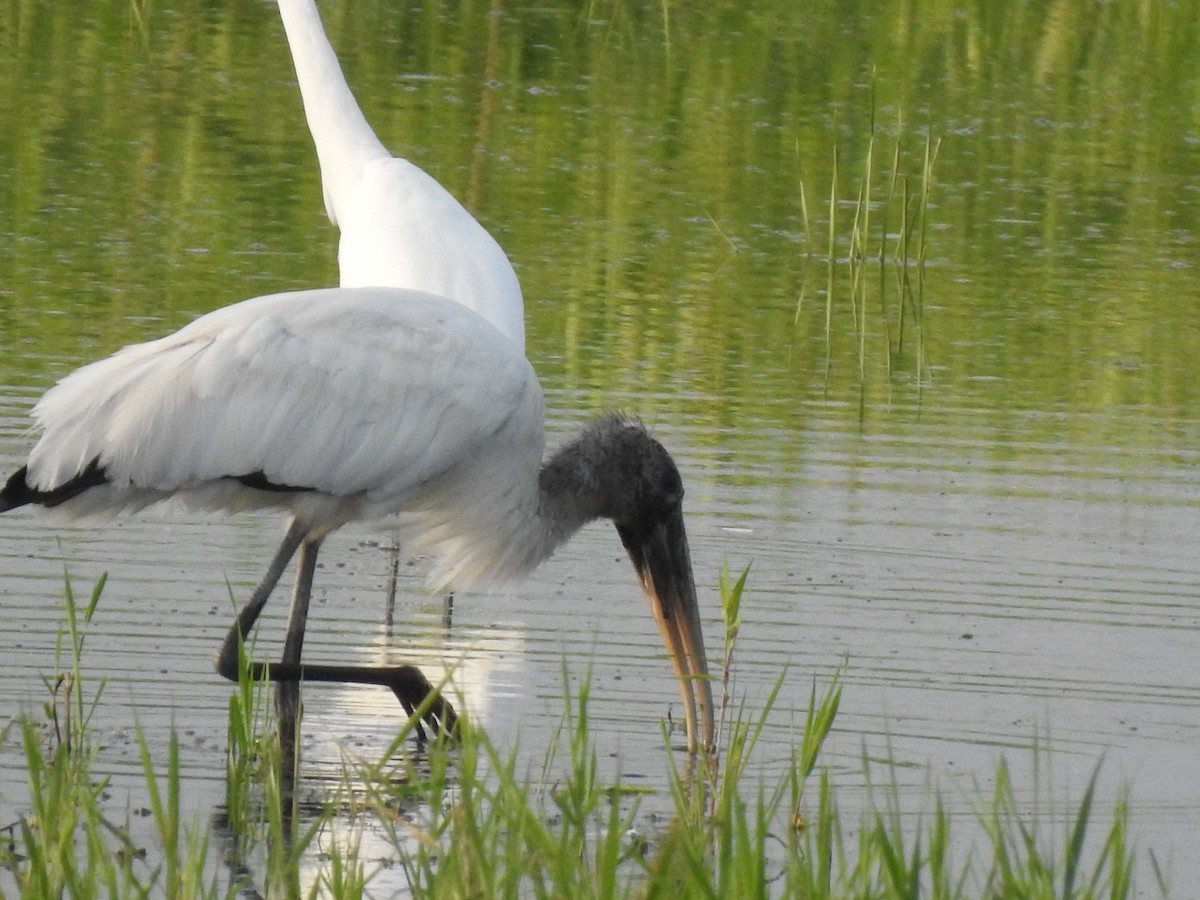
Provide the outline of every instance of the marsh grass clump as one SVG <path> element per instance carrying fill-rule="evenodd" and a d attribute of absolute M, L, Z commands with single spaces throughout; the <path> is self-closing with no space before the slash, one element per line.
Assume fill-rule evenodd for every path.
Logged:
<path fill-rule="evenodd" d="M 80 666 L 87 632 L 104 587 L 105 577 L 101 576 L 81 611 L 69 578 L 64 577 L 65 623 L 56 636 L 53 673 L 44 678 L 51 697 L 44 705 L 42 720 L 26 715 L 17 719 L 29 790 L 29 811 L 8 829 L 11 837 L 0 853 L 0 867 L 20 897 L 140 897 L 155 892 L 175 898 L 216 896 L 204 877 L 207 855 L 207 835 L 201 828 L 183 828 L 179 799 L 181 777 L 177 737 L 171 736 L 165 773 L 158 774 L 139 730 L 139 748 L 158 844 L 151 853 L 131 840 L 129 822 L 115 818 L 105 803 L 110 781 L 92 771 L 99 751 L 89 724 L 105 687 L 102 679 L 93 687 Z M 11 724 L 3 737 L 10 738 Z"/>
<path fill-rule="evenodd" d="M 590 716 L 588 683 L 564 693 L 561 723 L 537 766 L 517 748 L 500 748 L 465 716 L 456 742 L 433 741 L 415 755 L 407 751 L 407 728 L 376 761 L 346 760 L 340 780 L 302 810 L 288 787 L 266 710 L 269 687 L 243 674 L 230 705 L 230 758 L 225 809 L 213 821 L 184 825 L 178 739 L 170 737 L 164 763 L 155 761 L 141 733 L 138 742 L 152 827 L 151 840 L 133 841 L 129 825 L 108 811 L 108 779 L 96 775 L 97 749 L 87 726 L 98 697 L 81 671 L 80 656 L 102 581 L 80 616 L 68 583 L 66 614 L 55 667 L 71 677 L 68 691 L 57 673 L 46 680 L 53 696 L 40 717 L 22 716 L 2 737 L 21 740 L 31 797 L 28 813 L 10 828 L 0 858 L 4 895 L 39 897 L 225 897 L 247 895 L 358 898 L 368 896 L 385 863 L 362 858 L 360 838 L 369 829 L 394 849 L 383 893 L 393 895 L 398 871 L 408 894 L 418 898 L 525 896 L 589 898 L 776 897 L 978 898 L 983 897 L 1125 898 L 1135 896 L 1136 853 L 1129 829 L 1129 801 L 1122 793 L 1108 815 L 1098 811 L 1096 773 L 1064 822 L 1061 803 L 1021 803 L 1006 762 L 998 765 L 990 792 L 977 790 L 975 814 L 953 817 L 932 788 L 927 809 L 904 811 L 895 770 L 862 754 L 868 792 L 851 814 L 838 802 L 838 772 L 820 761 L 841 707 L 843 670 L 823 686 L 813 682 L 800 735 L 781 775 L 756 763 L 756 750 L 785 681 L 782 675 L 755 710 L 734 693 L 735 653 L 747 572 L 735 579 L 720 576 L 725 633 L 718 754 L 684 756 L 670 749 L 670 733 L 664 729 L 666 789 L 658 794 L 603 775 Z M 647 818 L 639 813 L 648 796 L 670 813 Z M 1166 887 L 1151 854 L 1153 882 L 1166 895 Z"/>
<path fill-rule="evenodd" d="M 1133 897 L 1133 857 L 1128 834 L 1128 803 L 1120 799 L 1107 822 L 1097 821 L 1094 777 L 1066 833 L 1017 805 L 1005 763 L 999 765 L 994 796 L 980 801 L 978 817 L 957 821 L 948 814 L 938 793 L 932 792 L 933 810 L 916 817 L 903 815 L 894 771 L 871 792 L 867 809 L 850 818 L 838 806 L 835 774 L 819 761 L 841 705 L 841 674 L 823 687 L 812 685 L 801 737 L 782 778 L 764 778 L 751 760 L 784 681 L 780 678 L 758 711 L 735 704 L 729 686 L 746 572 L 734 582 L 726 573 L 720 578 L 726 634 L 720 756 L 683 757 L 667 752 L 671 816 L 653 833 L 640 834 L 638 808 L 644 796 L 626 791 L 619 781 L 601 783 L 587 711 L 588 687 L 564 696 L 565 718 L 540 771 L 521 776 L 516 751 L 502 752 L 480 731 L 468 727 L 454 765 L 443 768 L 427 822 L 416 830 L 415 851 L 401 850 L 414 896 L 435 898 L 468 896 L 677 897 L 751 897 L 828 898 L 849 896 L 959 898 L 989 897 Z M 977 840 L 991 850 L 962 852 L 961 845 Z M 864 772 L 877 767 L 864 753 Z"/>
<path fill-rule="evenodd" d="M 910 171 L 913 137 L 899 112 L 889 147 L 885 147 L 876 116 L 875 88 L 872 84 L 869 106 L 869 125 L 856 181 L 849 189 L 845 184 L 844 150 L 836 142 L 831 150 L 823 252 L 807 251 L 801 263 L 801 285 L 794 318 L 799 324 L 806 304 L 809 284 L 818 282 L 811 270 L 816 266 L 824 266 L 824 332 L 827 371 L 833 365 L 838 316 L 843 309 L 849 312 L 859 378 L 865 380 L 872 356 L 871 336 L 880 335 L 887 374 L 910 371 L 919 385 L 926 373 L 924 322 L 926 262 L 935 165 L 942 140 L 927 130 L 917 173 Z M 809 191 L 802 176 L 798 188 L 798 206 L 806 248 L 817 247 L 808 201 Z M 882 168 L 877 162 L 883 153 L 888 161 Z M 871 308 L 877 308 L 877 319 L 871 320 Z"/>

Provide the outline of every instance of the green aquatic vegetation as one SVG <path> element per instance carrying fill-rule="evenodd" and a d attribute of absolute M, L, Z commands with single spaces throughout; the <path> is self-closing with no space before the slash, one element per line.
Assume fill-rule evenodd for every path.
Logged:
<path fill-rule="evenodd" d="M 152 854 L 131 840 L 129 823 L 116 820 L 104 805 L 110 782 L 92 771 L 99 751 L 89 724 L 105 686 L 102 678 L 93 689 L 81 666 L 88 624 L 93 619 L 106 579 L 100 576 L 85 607 L 79 608 L 69 576 L 64 578 L 64 625 L 55 639 L 54 671 L 44 679 L 52 698 L 43 705 L 43 720 L 27 715 L 18 718 L 30 798 L 29 810 L 12 829 L 12 839 L 0 852 L 0 868 L 7 872 L 21 897 L 140 897 L 156 889 L 172 899 L 215 896 L 215 887 L 206 881 L 207 833 L 198 827 L 183 828 L 179 798 L 181 777 L 177 739 L 172 733 L 164 779 L 157 774 L 139 729 L 139 748 L 158 844 Z"/>
<path fill-rule="evenodd" d="M 45 713 L 53 728 L 56 743 L 68 755 L 85 752 L 90 718 L 103 693 L 106 681 L 100 680 L 91 698 L 86 698 L 80 666 L 86 634 L 86 626 L 91 621 L 106 581 L 106 574 L 100 576 L 80 617 L 80 612 L 69 575 L 64 571 L 64 627 L 60 628 L 56 636 L 53 656 L 54 668 L 52 675 L 43 678 L 51 697 L 44 706 Z"/>
<path fill-rule="evenodd" d="M 857 180 L 850 188 L 843 184 L 846 150 L 834 141 L 830 154 L 824 252 L 812 253 L 814 226 L 809 213 L 805 178 L 800 176 L 797 202 L 806 251 L 801 267 L 800 289 L 795 312 L 797 326 L 801 322 L 807 297 L 811 265 L 824 265 L 824 331 L 826 375 L 834 364 L 835 344 L 842 329 L 837 318 L 841 305 L 848 306 L 859 380 L 865 380 L 871 363 L 871 338 L 882 337 L 882 358 L 889 374 L 909 367 L 920 385 L 925 369 L 923 314 L 930 211 L 933 193 L 935 165 L 941 141 L 927 130 L 918 172 L 912 173 L 910 158 L 913 138 L 900 112 L 891 134 L 890 165 L 881 170 L 876 164 L 883 140 L 876 116 L 875 87 L 872 83 L 864 148 L 859 151 L 861 169 Z M 878 309 L 877 324 L 869 315 L 873 298 Z M 876 277 L 870 277 L 872 263 L 877 269 Z M 840 215 L 848 206 L 849 216 Z"/>
<path fill-rule="evenodd" d="M 976 813 L 964 818 L 948 814 L 939 791 L 931 790 L 932 809 L 903 810 L 894 763 L 862 755 L 868 790 L 864 809 L 852 815 L 838 803 L 838 773 L 821 760 L 841 707 L 843 673 L 811 689 L 801 732 L 782 776 L 763 775 L 754 754 L 785 680 L 782 675 L 756 710 L 734 697 L 730 686 L 748 571 L 734 579 L 724 571 L 720 577 L 724 634 L 719 752 L 685 756 L 670 749 L 669 730 L 663 735 L 669 817 L 648 830 L 638 811 L 651 792 L 602 775 L 589 708 L 589 685 L 563 691 L 563 717 L 538 766 L 516 747 L 499 747 L 465 715 L 453 742 L 441 735 L 416 754 L 409 751 L 407 727 L 376 761 L 348 760 L 322 802 L 298 809 L 267 710 L 270 686 L 242 674 L 230 705 L 229 802 L 219 823 L 184 822 L 179 741 L 173 734 L 159 763 L 139 730 L 138 745 L 154 840 L 142 846 L 107 808 L 108 779 L 97 774 L 98 749 L 86 724 L 97 700 L 79 666 L 85 636 L 103 581 L 80 616 L 69 586 L 57 665 L 72 675 L 71 691 L 64 694 L 59 677 L 47 678 L 54 699 L 39 717 L 24 715 L 2 737 L 21 742 L 32 800 L 0 854 L 0 869 L 19 896 L 218 898 L 260 889 L 271 896 L 367 897 L 383 863 L 362 859 L 359 840 L 367 828 L 388 841 L 413 897 L 513 896 L 632 897 L 926 897 L 942 900 L 983 896 L 1122 898 L 1135 896 L 1138 857 L 1129 831 L 1130 803 L 1122 793 L 1107 816 L 1098 810 L 1096 770 L 1065 825 L 1057 814 L 1062 802 L 1021 802 L 1006 762 L 999 763 L 990 792 L 976 789 Z M 1152 853 L 1150 883 L 1167 893 Z M 216 845 L 229 875 L 222 885 L 214 859 Z M 1035 793 L 1050 776 L 1037 767 Z M 302 889 L 301 867 L 313 874 Z M 1050 755 L 1035 747 L 1035 763 Z"/>

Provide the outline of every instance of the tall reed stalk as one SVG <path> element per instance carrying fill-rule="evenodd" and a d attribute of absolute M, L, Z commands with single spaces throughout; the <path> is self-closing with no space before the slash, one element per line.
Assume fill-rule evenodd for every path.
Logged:
<path fill-rule="evenodd" d="M 882 143 L 876 117 L 875 93 L 873 84 L 869 102 L 867 133 L 858 180 L 852 189 L 853 202 L 843 202 L 843 149 L 835 142 L 831 151 L 824 258 L 825 274 L 824 332 L 827 376 L 834 366 L 840 308 L 848 307 L 848 330 L 853 336 L 858 380 L 865 382 L 872 363 L 871 336 L 877 332 L 882 338 L 880 355 L 888 375 L 893 375 L 905 368 L 913 371 L 917 385 L 925 378 L 924 309 L 929 236 L 929 212 L 933 198 L 935 164 L 941 141 L 926 133 L 920 171 L 914 175 L 905 171 L 907 156 L 905 149 L 910 140 L 903 117 L 898 114 L 887 167 L 881 171 L 875 162 Z M 805 247 L 795 319 L 800 324 L 810 281 L 808 270 L 813 258 L 812 224 L 807 202 L 808 190 L 802 176 L 799 183 L 798 202 Z M 870 279 L 867 268 L 872 259 L 878 263 L 878 278 Z M 854 212 L 847 221 L 838 213 L 848 204 Z M 871 308 L 879 309 L 877 323 L 868 315 Z"/>

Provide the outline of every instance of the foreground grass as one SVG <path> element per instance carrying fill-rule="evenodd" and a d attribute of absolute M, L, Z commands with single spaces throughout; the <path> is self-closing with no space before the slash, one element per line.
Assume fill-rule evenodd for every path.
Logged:
<path fill-rule="evenodd" d="M 230 758 L 220 866 L 213 862 L 213 824 L 182 822 L 178 745 L 173 737 L 160 771 L 143 742 L 139 743 L 155 838 L 151 847 L 134 843 L 127 821 L 114 820 L 101 800 L 107 781 L 96 774 L 96 752 L 87 724 L 103 686 L 84 685 L 79 668 L 87 623 L 95 610 L 102 582 L 80 615 L 69 584 L 55 677 L 46 681 L 52 692 L 41 717 L 23 716 L 3 737 L 21 742 L 32 799 L 29 811 L 10 831 L 0 859 L 7 886 L 28 897 L 229 897 L 261 889 L 266 896 L 368 897 L 379 865 L 359 858 L 359 836 L 369 827 L 394 847 L 410 891 L 416 897 L 845 897 L 1112 897 L 1134 897 L 1134 855 L 1125 800 L 1103 815 L 1096 808 L 1094 775 L 1065 827 L 1022 810 L 1007 768 L 1001 765 L 975 816 L 954 820 L 935 796 L 933 811 L 914 818 L 901 812 L 896 785 L 877 785 L 885 800 L 850 818 L 840 810 L 832 772 L 820 765 L 821 749 L 836 719 L 842 691 L 837 681 L 812 690 L 803 734 L 783 778 L 764 784 L 748 768 L 782 679 L 760 711 L 736 708 L 728 692 L 745 576 L 721 580 L 726 631 L 721 699 L 721 748 L 710 758 L 663 752 L 673 813 L 655 834 L 637 832 L 639 795 L 601 778 L 588 710 L 588 688 L 564 695 L 562 723 L 539 772 L 523 773 L 518 750 L 498 747 L 466 719 L 459 741 L 431 743 L 419 771 L 394 772 L 410 735 L 402 733 L 377 764 L 347 766 L 322 808 L 298 817 L 281 786 L 278 743 L 269 726 L 265 689 L 245 679 L 230 699 Z M 964 831 L 972 835 L 966 855 L 959 847 Z M 310 870 L 303 891 L 301 862 Z"/>

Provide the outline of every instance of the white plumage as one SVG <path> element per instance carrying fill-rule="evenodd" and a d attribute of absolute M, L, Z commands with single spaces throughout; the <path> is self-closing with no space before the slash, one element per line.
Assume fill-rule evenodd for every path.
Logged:
<path fill-rule="evenodd" d="M 412 163 L 391 155 L 367 123 L 346 82 L 312 0 L 278 0 L 301 90 L 305 112 L 317 151 L 327 213 L 341 233 L 339 248 L 340 285 L 344 287 L 385 286 L 412 288 L 450 298 L 476 311 L 523 351 L 525 339 L 522 293 L 509 259 L 491 236 L 438 182 Z"/>
<path fill-rule="evenodd" d="M 435 575 L 439 588 L 453 578 L 460 588 L 485 576 L 505 582 L 523 574 L 550 551 L 519 522 L 536 512 L 537 475 L 544 447 L 542 392 L 529 362 L 488 323 L 461 306 L 428 294 L 387 288 L 331 289 L 269 295 L 222 308 L 159 340 L 132 346 L 72 373 L 39 401 L 32 414 L 44 433 L 29 458 L 27 482 L 43 489 L 68 482 L 97 458 L 109 482 L 83 493 L 63 511 L 76 515 L 140 508 L 171 496 L 194 508 L 234 511 L 252 508 L 282 508 L 315 529 L 329 531 L 352 519 L 376 519 L 407 508 L 403 531 L 454 566 Z M 234 477 L 259 473 L 273 485 L 312 489 L 303 491 L 249 490 Z M 497 535 L 529 534 L 529 545 L 511 546 Z"/>

